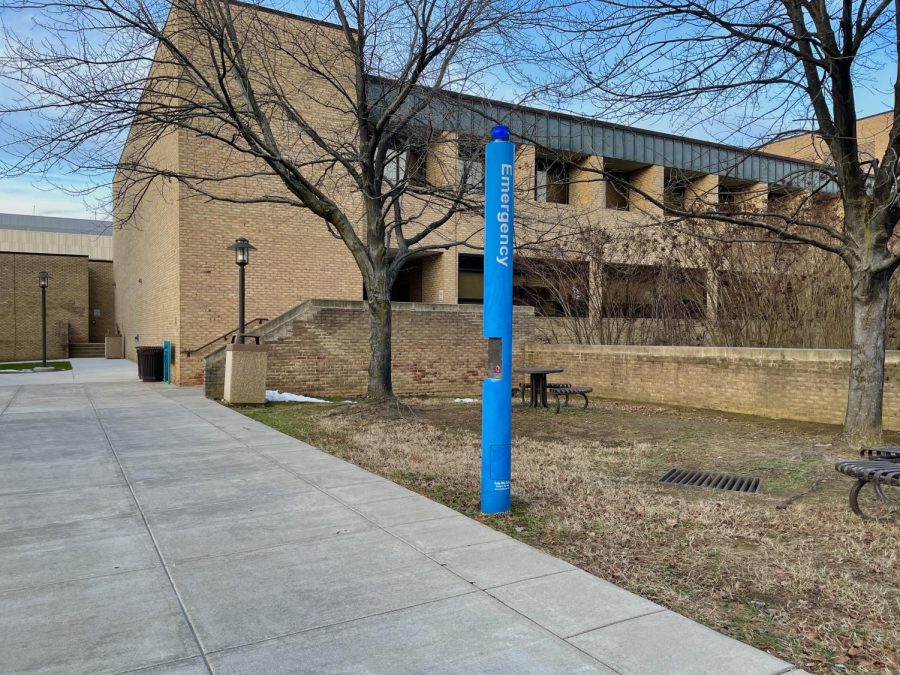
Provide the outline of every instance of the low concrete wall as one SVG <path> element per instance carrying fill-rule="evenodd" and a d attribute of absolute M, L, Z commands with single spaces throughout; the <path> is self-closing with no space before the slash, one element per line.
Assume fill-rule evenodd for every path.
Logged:
<path fill-rule="evenodd" d="M 593 387 L 595 396 L 709 409 L 778 418 L 837 424 L 842 424 L 846 409 L 849 366 L 849 350 L 626 346 L 529 344 L 524 347 L 525 361 L 531 366 L 558 366 L 566 369 L 555 380 Z M 900 352 L 892 352 L 887 355 L 884 412 L 884 428 L 900 430 Z"/>
<path fill-rule="evenodd" d="M 359 396 L 365 392 L 368 376 L 370 319 L 363 302 L 322 300 L 311 300 L 270 321 L 258 330 L 268 348 L 267 388 L 311 395 L 338 395 Z M 414 303 L 393 303 L 393 380 L 395 393 L 403 395 L 441 394 L 478 394 L 487 366 L 487 345 L 482 336 L 483 311 L 481 306 Z M 514 361 L 523 361 L 521 349 L 534 336 L 534 315 L 532 307 L 515 307 L 514 312 Z M 224 350 L 218 350 L 205 358 L 205 388 L 208 396 L 220 399 L 224 380 Z"/>

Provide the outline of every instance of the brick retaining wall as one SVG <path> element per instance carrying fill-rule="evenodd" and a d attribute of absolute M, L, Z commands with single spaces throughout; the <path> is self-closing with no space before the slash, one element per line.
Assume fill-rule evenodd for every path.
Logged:
<path fill-rule="evenodd" d="M 593 387 L 595 396 L 717 410 L 768 417 L 837 424 L 842 423 L 846 409 L 849 363 L 849 350 L 628 346 L 529 344 L 524 346 L 525 361 L 531 366 L 559 366 L 566 370 L 556 379 Z M 900 430 L 900 352 L 892 352 L 887 355 L 884 414 L 884 428 Z"/>
<path fill-rule="evenodd" d="M 842 423 L 846 405 L 849 353 L 845 350 L 569 345 L 535 343 L 535 318 L 530 308 L 515 308 L 515 366 L 559 366 L 566 370 L 554 379 L 593 387 L 595 396 L 717 410 L 775 418 L 835 424 Z M 362 302 L 311 300 L 261 327 L 269 352 L 267 388 L 308 395 L 363 395 L 367 382 L 369 319 Z M 394 387 L 399 395 L 441 394 L 478 395 L 484 372 L 487 346 L 481 336 L 482 314 L 481 306 L 394 303 Z M 887 355 L 884 418 L 885 428 L 900 430 L 900 352 L 890 351 Z M 208 397 L 221 398 L 224 381 L 224 348 L 205 358 L 205 384 Z"/>
<path fill-rule="evenodd" d="M 369 357 L 369 316 L 362 302 L 346 301 L 310 300 L 264 325 L 259 331 L 268 347 L 267 388 L 309 395 L 338 395 L 359 396 L 365 392 Z M 482 335 L 482 307 L 474 305 L 446 305 L 415 303 L 393 303 L 393 380 L 395 393 L 402 395 L 438 394 L 477 394 L 486 369 L 487 347 Z M 514 358 L 521 360 L 521 345 L 534 338 L 534 315 L 531 307 L 516 307 L 514 313 Z M 224 368 L 224 350 L 219 350 L 205 358 L 206 395 L 220 399 Z"/>

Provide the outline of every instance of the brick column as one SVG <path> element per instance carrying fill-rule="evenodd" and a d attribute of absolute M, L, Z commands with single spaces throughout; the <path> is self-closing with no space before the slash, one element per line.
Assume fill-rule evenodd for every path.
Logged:
<path fill-rule="evenodd" d="M 713 211 L 718 208 L 719 190 L 719 176 L 714 174 L 707 174 L 696 178 L 687 185 L 685 196 L 685 205 L 688 210 L 703 211 Z"/>
<path fill-rule="evenodd" d="M 630 184 L 660 202 L 663 201 L 665 173 L 664 167 L 657 165 L 654 165 L 641 169 L 630 172 Z M 664 211 L 642 195 L 635 191 L 631 191 L 630 198 L 630 211 L 643 214 L 654 219 L 661 219 Z"/>
<path fill-rule="evenodd" d="M 536 154 L 534 145 L 516 145 L 514 171 L 515 175 L 516 199 L 521 200 L 534 201 Z"/>
<path fill-rule="evenodd" d="M 584 208 L 588 207 L 599 208 L 605 208 L 605 184 L 602 179 L 602 172 L 604 164 L 603 156 L 588 156 L 573 166 L 570 172 L 571 183 L 569 192 L 570 204 Z"/>
<path fill-rule="evenodd" d="M 429 184 L 438 187 L 453 187 L 457 185 L 458 175 L 458 134 L 451 132 L 443 132 L 434 134 L 434 139 L 427 150 L 426 163 L 426 176 Z"/>

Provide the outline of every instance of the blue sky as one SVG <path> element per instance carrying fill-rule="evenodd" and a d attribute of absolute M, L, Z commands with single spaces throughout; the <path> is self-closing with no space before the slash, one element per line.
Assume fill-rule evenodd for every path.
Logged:
<path fill-rule="evenodd" d="M 33 215 L 95 219 L 95 217 L 102 220 L 108 217 L 102 209 L 97 209 L 97 201 L 103 201 L 102 188 L 97 194 L 87 197 L 80 194 L 72 194 L 69 190 L 80 190 L 84 184 L 77 176 L 67 175 L 58 175 L 52 184 L 42 176 L 26 176 L 0 179 L 0 212 Z"/>
<path fill-rule="evenodd" d="M 45 175 L 33 174 L 0 179 L 0 212 L 50 216 L 87 218 L 104 217 L 102 213 L 94 211 L 98 196 L 90 198 L 74 193 L 93 189 L 93 181 L 62 171 L 50 171 Z M 29 116 L 20 114 L 11 119 L 4 119 L 5 125 L 0 128 L 0 163 L 7 164 L 15 161 L 19 154 L 13 144 L 15 133 L 4 126 L 11 124 L 21 128 L 27 126 L 30 121 Z M 0 26 L 17 34 L 37 37 L 38 33 L 31 13 L 3 10 L 0 14 Z M 14 104 L 16 91 L 8 89 L 0 80 L 0 106 Z M 0 47 L 0 54 L 7 48 L 5 41 Z"/>
<path fill-rule="evenodd" d="M 108 216 L 97 205 L 108 203 L 109 191 L 108 182 L 110 177 L 86 178 L 61 170 L 46 175 L 24 175 L 11 178 L 0 178 L 0 212 L 87 218 L 104 218 Z M 697 122 L 698 116 L 669 116 L 650 119 L 607 119 L 600 113 L 599 119 L 724 143 L 745 144 L 752 143 L 748 136 L 743 137 L 724 123 Z M 875 114 L 891 108 L 895 64 L 888 59 L 881 70 L 871 73 L 871 79 L 857 92 L 857 108 L 860 116 Z M 0 22 L 4 27 L 35 34 L 34 24 L 28 15 L 4 11 L 0 16 Z M 16 152 L 9 131 L 0 127 L 0 162 L 14 161 Z M 493 89 L 495 97 L 503 97 L 503 91 L 513 92 L 515 88 L 501 85 Z M 0 98 L 8 99 L 12 93 L 0 86 Z M 16 123 L 27 125 L 30 120 L 21 117 Z"/>

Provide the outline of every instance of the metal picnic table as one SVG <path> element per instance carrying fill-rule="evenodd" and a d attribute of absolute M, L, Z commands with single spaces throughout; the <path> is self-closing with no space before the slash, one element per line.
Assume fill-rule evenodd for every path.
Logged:
<path fill-rule="evenodd" d="M 547 375 L 553 373 L 559 373 L 564 372 L 564 368 L 554 367 L 542 367 L 538 368 L 519 368 L 513 369 L 515 373 L 530 374 L 530 407 L 534 408 L 541 407 L 547 408 Z"/>

